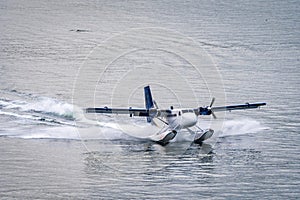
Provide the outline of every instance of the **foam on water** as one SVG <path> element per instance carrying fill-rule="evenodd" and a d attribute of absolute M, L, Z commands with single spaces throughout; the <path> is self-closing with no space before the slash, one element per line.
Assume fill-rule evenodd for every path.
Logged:
<path fill-rule="evenodd" d="M 74 139 L 78 138 L 75 126 L 76 124 L 73 116 L 74 114 L 72 105 L 59 100 L 47 97 L 32 97 L 29 95 L 22 94 L 23 97 L 26 96 L 23 100 L 18 100 L 19 93 L 14 92 L 9 94 L 10 98 L 4 98 L 0 99 L 0 115 L 6 120 L 5 127 L 1 132 L 2 136 L 25 138 L 61 138 Z"/>
<path fill-rule="evenodd" d="M 67 118 L 73 118 L 73 106 L 70 104 L 46 97 L 40 97 L 37 102 L 29 103 L 22 106 L 21 109 L 25 111 L 33 111 L 46 113 L 64 117 Z"/>
<path fill-rule="evenodd" d="M 14 137 L 26 139 L 60 139 L 75 140 L 79 140 L 81 139 L 76 128 L 77 127 L 70 127 L 64 126 L 62 127 L 46 127 L 28 130 L 20 131 L 14 131 L 10 137 Z"/>
<path fill-rule="evenodd" d="M 253 119 L 247 118 L 241 118 L 243 119 L 239 119 L 229 120 L 224 122 L 223 128 L 219 135 L 219 137 L 233 136 L 238 135 L 243 135 L 253 133 L 257 133 L 263 130 L 269 129 L 267 128 L 269 127 L 265 127 L 260 124 L 261 123 Z"/>
<path fill-rule="evenodd" d="M 20 94 L 15 92 L 13 92 L 12 99 L 6 99 L 4 98 L 0 99 L 0 114 L 7 120 L 5 129 L 1 130 L 0 136 L 23 138 L 24 139 L 67 139 L 76 140 L 107 139 L 124 139 L 124 134 L 117 123 L 111 122 L 111 118 L 104 116 L 101 119 L 102 121 L 91 120 L 85 117 L 83 109 L 60 100 L 47 97 L 40 97 L 31 95 L 21 94 L 24 100 L 16 100 Z M 14 125 L 18 123 L 18 128 Z"/>
<path fill-rule="evenodd" d="M 40 113 L 44 113 L 56 116 L 58 116 L 66 118 L 73 118 L 73 106 L 70 104 L 60 101 L 59 100 L 46 97 L 39 97 L 32 102 L 23 101 L 19 100 L 9 100 L 1 99 L 0 102 L 0 108 L 5 109 L 17 109 L 24 112 L 30 111 Z"/>

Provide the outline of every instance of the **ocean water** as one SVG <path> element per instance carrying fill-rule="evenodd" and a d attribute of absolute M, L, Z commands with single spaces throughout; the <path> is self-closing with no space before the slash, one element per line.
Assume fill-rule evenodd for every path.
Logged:
<path fill-rule="evenodd" d="M 0 1 L 0 152 L 0 199 L 200 199 L 300 199 L 300 169 L 299 94 L 300 5 L 298 1 L 182 1 L 91 1 L 85 2 L 68 0 L 47 2 L 33 1 Z M 191 135 L 184 130 L 166 147 L 136 137 L 152 131 L 151 127 L 142 119 L 125 116 L 89 115 L 83 112 L 84 107 L 105 106 L 144 107 L 143 87 L 147 84 L 151 85 L 153 95 L 159 106 L 165 109 L 169 106 L 193 108 L 209 104 L 212 97 L 216 97 L 215 105 L 234 104 L 249 102 L 267 102 L 267 106 L 258 109 L 216 114 L 218 119 L 203 116 L 199 120 L 198 126 L 215 129 L 215 135 L 200 146 L 192 143 Z"/>

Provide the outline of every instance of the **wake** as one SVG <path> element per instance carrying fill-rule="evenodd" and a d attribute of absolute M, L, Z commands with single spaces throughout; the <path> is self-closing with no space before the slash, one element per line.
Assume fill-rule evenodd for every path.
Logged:
<path fill-rule="evenodd" d="M 110 140 L 121 139 L 133 139 L 127 136 L 143 139 L 159 130 L 154 130 L 152 126 L 147 123 L 143 126 L 134 126 L 133 123 L 137 124 L 141 123 L 141 119 L 130 119 L 124 118 L 124 123 L 120 125 L 119 121 L 107 116 L 101 116 L 96 120 L 87 119 L 82 109 L 66 102 L 47 97 L 35 97 L 34 98 L 18 100 L 13 100 L 0 98 L 0 118 L 1 122 L 5 122 L 6 125 L 0 129 L 0 136 L 24 138 L 25 139 L 60 139 L 83 140 L 106 139 Z M 269 128 L 263 126 L 257 121 L 255 119 L 245 118 L 225 121 L 222 129 L 216 137 L 223 137 L 256 133 L 260 132 Z M 182 132 L 184 133 L 179 133 L 175 141 L 187 141 L 191 140 L 189 133 Z"/>

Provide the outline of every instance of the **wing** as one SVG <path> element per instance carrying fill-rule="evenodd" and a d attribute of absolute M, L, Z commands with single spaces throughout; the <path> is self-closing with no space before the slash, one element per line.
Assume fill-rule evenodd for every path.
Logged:
<path fill-rule="evenodd" d="M 237 110 L 250 109 L 259 108 L 260 106 L 264 106 L 267 104 L 265 103 L 254 103 L 252 104 L 248 103 L 244 103 L 246 104 L 236 105 L 225 106 L 217 107 L 213 107 L 210 109 L 214 112 L 225 111 Z"/>
<path fill-rule="evenodd" d="M 86 108 L 85 111 L 87 113 L 94 113 L 113 114 L 129 114 L 130 116 L 149 117 L 162 117 L 166 116 L 172 112 L 169 110 L 152 108 L 148 110 L 149 109 L 139 108 L 114 108 L 104 107 L 100 107 L 98 108 Z"/>
<path fill-rule="evenodd" d="M 216 117 L 214 113 L 214 112 L 225 111 L 237 110 L 252 109 L 257 108 L 261 106 L 265 106 L 267 104 L 265 103 L 255 103 L 249 104 L 251 103 L 244 103 L 246 104 L 234 105 L 227 106 L 213 107 L 208 106 L 204 107 L 200 107 L 195 109 L 194 110 L 197 115 L 210 115 L 212 114 L 215 119 Z M 210 104 L 212 105 L 212 103 Z"/>
<path fill-rule="evenodd" d="M 127 108 L 129 109 L 123 108 L 112 108 L 104 107 L 101 107 L 97 108 L 89 108 L 85 109 L 86 113 L 95 113 L 112 114 L 128 114 L 132 116 L 136 116 L 147 117 L 149 116 L 149 110 L 140 108 Z"/>

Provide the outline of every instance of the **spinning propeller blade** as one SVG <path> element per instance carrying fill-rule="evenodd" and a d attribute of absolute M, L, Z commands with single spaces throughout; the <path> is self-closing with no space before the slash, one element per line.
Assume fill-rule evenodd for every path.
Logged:
<path fill-rule="evenodd" d="M 215 101 L 215 97 L 213 97 L 210 105 L 208 108 L 208 109 L 211 113 L 214 119 L 218 119 L 217 118 L 215 114 L 212 110 L 211 108 Z"/>
<path fill-rule="evenodd" d="M 215 97 L 213 97 L 211 103 L 209 107 L 211 108 L 215 101 Z"/>
<path fill-rule="evenodd" d="M 213 111 L 211 111 L 211 113 L 214 119 L 217 119 L 217 117 Z"/>

